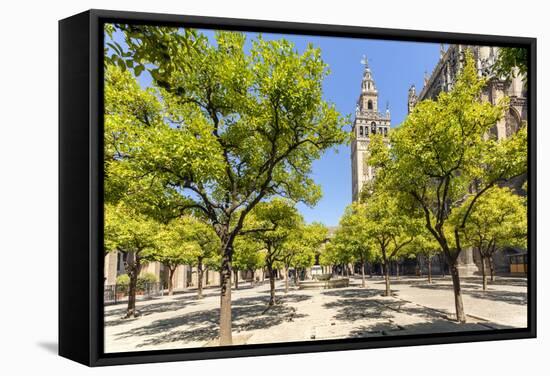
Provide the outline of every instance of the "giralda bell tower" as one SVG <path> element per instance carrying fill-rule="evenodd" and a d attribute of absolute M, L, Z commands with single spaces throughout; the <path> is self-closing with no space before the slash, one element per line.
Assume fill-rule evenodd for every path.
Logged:
<path fill-rule="evenodd" d="M 382 134 L 386 141 L 390 126 L 390 112 L 388 106 L 386 106 L 385 114 L 380 113 L 378 109 L 379 100 L 378 93 L 366 56 L 360 61 L 364 66 L 364 70 L 361 85 L 361 92 L 358 100 L 352 129 L 353 137 L 351 144 L 352 176 L 352 197 L 353 201 L 358 201 L 363 185 L 374 177 L 374 169 L 366 163 L 370 136 L 374 134 Z"/>

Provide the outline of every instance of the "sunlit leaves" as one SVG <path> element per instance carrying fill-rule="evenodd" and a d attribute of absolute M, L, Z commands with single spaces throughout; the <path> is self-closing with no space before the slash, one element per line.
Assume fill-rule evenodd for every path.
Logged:
<path fill-rule="evenodd" d="M 509 188 L 493 187 L 485 194 L 479 198 L 478 202 L 475 206 L 465 227 L 460 233 L 464 238 L 464 243 L 475 247 L 482 252 L 487 257 L 492 253 L 502 247 L 511 246 L 525 248 L 527 239 L 527 213 L 525 205 L 525 198 L 514 194 Z M 472 198 L 469 198 L 458 211 L 460 213 L 467 209 Z M 451 220 L 455 220 L 454 216 Z M 455 216 L 460 218 L 460 215 Z"/>
<path fill-rule="evenodd" d="M 140 255 L 141 259 L 151 259 L 159 246 L 159 240 L 157 236 L 160 229 L 158 223 L 146 216 L 121 203 L 116 205 L 106 204 L 105 209 L 104 244 L 106 252 L 118 251 L 125 253 L 132 252 Z"/>
<path fill-rule="evenodd" d="M 196 265 L 199 258 L 206 259 L 214 258 L 220 249 L 220 245 L 219 240 L 215 233 L 209 225 L 195 218 L 188 216 L 176 218 L 163 226 L 159 235 L 161 246 L 154 259 L 167 265 L 174 266 L 186 264 L 187 265 Z"/>
<path fill-rule="evenodd" d="M 503 47 L 498 49 L 498 54 L 496 62 L 493 68 L 493 72 L 498 76 L 510 80 L 518 76 L 518 74 L 522 76 L 523 81 L 527 84 L 528 60 L 528 50 L 524 48 Z"/>

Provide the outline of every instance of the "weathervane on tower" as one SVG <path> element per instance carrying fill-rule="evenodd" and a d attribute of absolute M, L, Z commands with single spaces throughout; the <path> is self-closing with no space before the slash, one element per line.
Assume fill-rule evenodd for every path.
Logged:
<path fill-rule="evenodd" d="M 366 55 L 364 54 L 361 59 L 360 63 L 365 66 L 365 70 L 368 70 L 369 69 L 368 64 L 368 59 Z"/>

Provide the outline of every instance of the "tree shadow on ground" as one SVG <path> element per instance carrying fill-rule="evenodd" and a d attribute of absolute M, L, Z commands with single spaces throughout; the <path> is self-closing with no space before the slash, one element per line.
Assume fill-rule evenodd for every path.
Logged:
<path fill-rule="evenodd" d="M 353 338 L 359 338 L 383 336 L 397 336 L 408 335 L 450 333 L 466 332 L 475 331 L 494 330 L 496 326 L 500 329 L 513 328 L 497 324 L 493 327 L 491 323 L 466 323 L 462 324 L 453 321 L 437 318 L 433 318 L 424 322 L 400 326 L 395 325 L 390 322 L 384 323 L 376 323 L 372 325 L 367 325 L 359 327 L 350 332 L 348 337 Z"/>
<path fill-rule="evenodd" d="M 189 299 L 185 300 L 178 299 L 176 300 L 171 300 L 155 303 L 139 305 L 136 308 L 138 312 L 138 318 L 143 316 L 170 311 L 174 311 L 194 305 L 196 305 L 198 301 L 194 301 Z M 124 318 L 127 309 L 125 305 L 124 308 L 106 311 L 104 315 L 105 319 L 104 327 L 121 325 L 137 319 L 128 319 Z"/>
<path fill-rule="evenodd" d="M 479 299 L 497 301 L 521 305 L 527 305 L 527 292 L 519 292 L 495 290 L 490 289 L 483 291 L 481 285 L 469 284 L 461 284 L 463 294 L 472 297 Z M 420 285 L 415 287 L 422 289 L 443 290 L 453 290 L 453 285 Z"/>
<path fill-rule="evenodd" d="M 124 339 L 143 336 L 156 336 L 147 339 L 135 347 L 139 347 L 178 342 L 208 341 L 219 337 L 219 308 L 207 310 L 202 310 L 184 314 L 169 318 L 157 320 L 147 325 L 124 332 L 116 335 L 117 339 Z M 292 301 L 281 299 L 281 303 L 268 308 L 269 296 L 255 296 L 246 298 L 237 299 L 232 302 L 232 324 L 234 332 L 246 331 L 258 329 L 266 329 L 297 318 L 307 317 L 305 315 L 296 313 L 296 309 L 282 303 Z M 298 296 L 294 299 L 306 299 L 310 296 Z"/>
<path fill-rule="evenodd" d="M 275 299 L 279 300 L 284 303 L 295 303 L 302 302 L 306 300 L 310 299 L 313 297 L 311 295 L 294 293 L 295 294 L 284 294 L 280 295 Z"/>
<path fill-rule="evenodd" d="M 404 278 L 402 279 L 395 279 L 395 276 L 394 278 L 390 278 L 390 285 L 406 285 L 413 286 L 426 285 L 430 285 L 427 278 L 409 279 Z M 434 282 L 440 282 L 447 281 L 451 282 L 450 279 L 433 277 L 432 279 Z M 376 281 L 379 282 L 384 282 L 384 280 L 380 280 L 382 281 Z"/>
<path fill-rule="evenodd" d="M 490 278 L 488 278 L 488 284 L 498 286 L 500 285 L 505 286 L 510 286 L 527 287 L 527 278 L 521 278 L 517 277 L 515 278 L 505 277 L 501 277 L 497 275 L 494 281 L 490 281 Z M 482 276 L 478 277 L 465 277 L 460 279 L 470 282 L 476 282 L 482 285 Z"/>
<path fill-rule="evenodd" d="M 497 301 L 502 302 L 519 305 L 527 305 L 528 301 L 527 294 L 526 292 L 517 292 L 488 290 L 486 291 L 478 291 L 472 292 L 468 291 L 464 293 L 478 299 Z"/>
<path fill-rule="evenodd" d="M 367 287 L 363 288 L 346 288 L 325 290 L 320 293 L 324 295 L 336 297 L 341 298 L 367 298 L 375 296 L 380 294 L 380 290 L 372 289 Z"/>
<path fill-rule="evenodd" d="M 175 292 L 174 295 L 174 299 L 177 300 L 194 300 L 200 300 L 206 298 L 218 296 L 220 295 L 220 292 L 218 288 L 214 289 L 215 288 L 209 288 L 208 290 L 204 290 L 201 299 L 198 298 L 198 294 L 196 289 L 189 290 L 181 292 Z"/>
<path fill-rule="evenodd" d="M 419 284 L 413 287 L 418 288 L 432 290 L 453 290 L 453 287 L 454 288 L 452 284 L 435 284 L 437 283 L 430 284 L 427 283 L 423 284 Z M 479 290 L 483 289 L 481 284 L 469 283 L 461 283 L 460 286 L 463 291 L 464 292 L 468 292 L 468 290 Z"/>
<path fill-rule="evenodd" d="M 324 308 L 338 310 L 334 317 L 337 320 L 352 322 L 359 320 L 370 319 L 390 319 L 394 317 L 396 312 L 407 314 L 407 315 L 420 316 L 430 319 L 434 317 L 446 318 L 445 314 L 439 311 L 425 307 L 411 304 L 403 300 L 391 298 L 380 297 L 380 290 L 352 289 L 341 289 L 343 290 L 327 291 L 322 293 L 329 296 L 338 297 L 338 300 L 323 304 Z"/>
<path fill-rule="evenodd" d="M 362 298 L 347 298 L 323 304 L 323 307 L 327 309 L 336 309 L 337 311 L 333 318 L 339 321 L 354 322 L 358 320 L 373 319 L 388 319 L 393 316 L 387 308 L 373 300 Z"/>

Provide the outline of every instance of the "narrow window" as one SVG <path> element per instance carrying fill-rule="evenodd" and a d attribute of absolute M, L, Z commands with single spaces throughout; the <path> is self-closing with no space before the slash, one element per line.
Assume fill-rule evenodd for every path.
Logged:
<path fill-rule="evenodd" d="M 372 110 L 373 109 L 373 105 L 372 100 L 369 100 L 367 104 L 367 106 L 368 110 Z"/>

